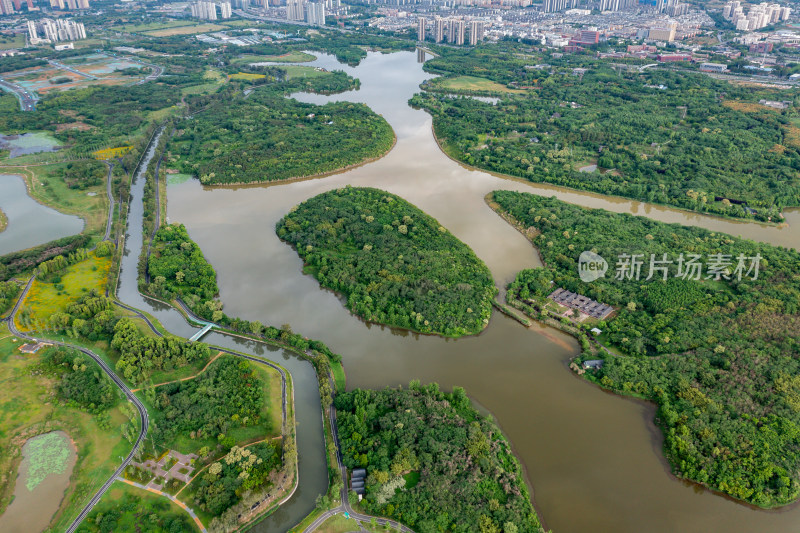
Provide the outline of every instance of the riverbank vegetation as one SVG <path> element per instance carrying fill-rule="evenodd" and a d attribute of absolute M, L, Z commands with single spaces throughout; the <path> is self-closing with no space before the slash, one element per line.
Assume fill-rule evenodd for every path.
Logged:
<path fill-rule="evenodd" d="M 587 371 L 584 376 L 615 392 L 646 398 L 659 404 L 657 422 L 665 434 L 664 450 L 676 474 L 754 504 L 767 507 L 791 503 L 800 493 L 796 472 L 800 464 L 800 402 L 795 401 L 800 380 L 800 307 L 800 254 L 795 251 L 691 227 L 655 222 L 646 218 L 582 208 L 550 198 L 499 190 L 491 195 L 492 205 L 525 232 L 540 251 L 545 267 L 520 273 L 509 289 L 508 296 L 538 306 L 554 288 L 564 288 L 615 307 L 615 317 L 594 324 L 603 331 L 600 341 L 624 356 L 614 357 L 601 350 L 605 363 L 601 369 Z M 580 280 L 578 261 L 584 251 L 593 251 L 609 263 L 607 275 L 589 283 Z M 649 281 L 651 254 L 666 271 L 656 269 Z M 636 273 L 634 256 L 643 261 L 640 277 Z M 752 268 L 754 257 L 760 257 L 756 280 Z M 698 280 L 692 273 L 691 263 L 700 264 Z M 743 271 L 737 272 L 739 254 L 745 258 Z M 679 275 L 680 253 L 684 257 Z"/>
<path fill-rule="evenodd" d="M 2 233 L 7 227 L 8 223 L 8 219 L 6 214 L 0 208 L 0 233 Z"/>
<path fill-rule="evenodd" d="M 367 512 L 387 516 L 419 531 L 543 532 L 533 508 L 520 464 L 513 455 L 509 444 L 492 420 L 478 413 L 471 405 L 463 389 L 456 387 L 452 393 L 443 393 L 435 383 L 425 386 L 412 382 L 409 389 L 355 390 L 337 396 L 335 402 L 344 463 L 349 468 L 367 468 L 366 497 L 361 503 Z"/>
<path fill-rule="evenodd" d="M 783 207 L 800 205 L 800 152 L 795 125 L 797 114 L 793 106 L 781 111 L 758 104 L 759 100 L 792 100 L 797 94 L 728 83 L 699 73 L 677 72 L 664 69 L 611 68 L 608 63 L 581 56 L 555 58 L 547 54 L 523 53 L 512 45 L 505 44 L 466 51 L 442 50 L 442 56 L 426 62 L 425 69 L 446 76 L 424 85 L 425 91 L 410 100 L 432 114 L 434 130 L 445 152 L 468 165 L 527 179 L 727 216 L 777 221 Z M 439 91 L 450 91 L 500 96 L 496 105 L 469 98 L 455 98 Z M 457 84 L 467 76 L 484 78 L 483 86 Z M 527 89 L 526 95 L 509 94 L 512 89 Z M 490 82 L 501 84 L 492 90 Z"/>
<path fill-rule="evenodd" d="M 277 225 L 278 236 L 293 246 L 305 262 L 305 271 L 317 278 L 322 286 L 346 295 L 348 309 L 368 321 L 424 332 L 456 337 L 479 333 L 488 323 L 496 290 L 489 270 L 470 248 L 456 238 L 434 219 L 401 198 L 377 189 L 347 187 L 318 195 L 293 208 Z"/>
<path fill-rule="evenodd" d="M 190 119 L 180 123 L 170 149 L 181 172 L 198 176 L 203 184 L 249 183 L 283 180 L 327 173 L 383 156 L 394 144 L 394 132 L 386 121 L 363 104 L 339 102 L 322 105 L 305 104 L 284 96 L 286 91 L 311 90 L 318 92 L 334 92 L 347 89 L 350 85 L 342 85 L 338 77 L 323 76 L 288 80 L 258 87 L 246 96 L 232 90 L 224 96 L 214 95 L 196 104 L 204 107 Z"/>
<path fill-rule="evenodd" d="M 107 379 L 101 369 L 90 359 L 75 351 L 44 347 L 35 354 L 22 354 L 19 349 L 23 342 L 10 334 L 6 325 L 0 325 L 0 380 L 4 385 L 0 393 L 0 485 L 0 514 L 4 511 L 13 493 L 22 444 L 31 437 L 58 430 L 66 431 L 77 447 L 77 459 L 71 478 L 70 485 L 50 525 L 53 530 L 64 530 L 88 499 L 113 472 L 115 466 L 108 458 L 127 454 L 138 431 L 139 419 L 134 409 L 125 402 L 120 402 L 118 390 L 112 387 L 110 394 L 106 387 Z M 45 403 L 41 398 L 52 398 Z"/>

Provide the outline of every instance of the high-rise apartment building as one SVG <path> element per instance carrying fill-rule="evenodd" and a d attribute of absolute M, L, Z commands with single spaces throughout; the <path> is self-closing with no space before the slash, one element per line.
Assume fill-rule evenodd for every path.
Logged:
<path fill-rule="evenodd" d="M 463 45 L 465 41 L 465 32 L 466 24 L 463 19 L 455 21 L 455 44 L 459 45 Z"/>
<path fill-rule="evenodd" d="M 217 7 L 215 3 L 202 0 L 190 5 L 191 17 L 207 20 L 217 20 Z M 230 8 L 229 3 L 228 6 Z"/>
<path fill-rule="evenodd" d="M 477 45 L 483 38 L 484 34 L 484 23 L 481 21 L 474 20 L 470 22 L 470 31 L 469 44 L 473 46 Z"/>
<path fill-rule="evenodd" d="M 0 14 L 5 15 L 12 15 L 15 11 L 11 0 L 0 0 Z"/>
<path fill-rule="evenodd" d="M 445 19 L 440 17 L 436 17 L 435 22 L 435 43 L 439 43 L 443 42 L 444 38 Z"/>
<path fill-rule="evenodd" d="M 316 26 L 325 26 L 325 5 L 323 0 L 318 2 L 309 2 L 305 4 L 305 20 L 308 24 Z"/>
<path fill-rule="evenodd" d="M 417 23 L 418 21 L 417 28 L 417 33 L 418 41 L 421 42 L 425 41 L 426 25 L 426 19 L 423 17 L 419 17 Z"/>
<path fill-rule="evenodd" d="M 72 41 L 86 39 L 86 31 L 83 23 L 79 23 L 68 19 L 58 19 L 54 20 L 45 18 L 38 21 L 28 21 L 27 26 L 29 41 L 33 44 L 37 44 L 43 41 L 54 43 L 62 41 Z M 40 31 L 42 36 L 40 38 Z"/>
<path fill-rule="evenodd" d="M 287 20 L 299 21 L 303 21 L 305 18 L 305 0 L 287 0 L 286 8 L 287 12 Z"/>
<path fill-rule="evenodd" d="M 227 19 L 231 18 L 232 14 L 232 7 L 230 2 L 225 1 L 219 4 L 220 10 L 220 15 L 222 19 Z"/>

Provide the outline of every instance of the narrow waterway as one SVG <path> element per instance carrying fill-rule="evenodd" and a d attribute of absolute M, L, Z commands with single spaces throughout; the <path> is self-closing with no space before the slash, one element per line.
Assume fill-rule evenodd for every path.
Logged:
<path fill-rule="evenodd" d="M 699 226 L 787 246 L 797 246 L 800 211 L 788 212 L 791 227 L 779 228 L 719 219 L 633 201 L 532 184 L 466 168 L 447 158 L 436 145 L 428 113 L 408 108 L 407 101 L 429 75 L 423 72 L 415 53 L 370 54 L 359 67 L 351 68 L 317 52 L 319 59 L 309 65 L 343 69 L 361 80 L 360 90 L 334 96 L 296 95 L 301 100 L 321 103 L 331 100 L 362 101 L 389 120 L 399 139 L 394 149 L 379 161 L 326 178 L 263 186 L 205 189 L 195 180 L 168 187 L 170 219 L 184 223 L 216 269 L 227 314 L 274 325 L 291 324 L 294 330 L 323 341 L 344 357 L 349 387 L 380 387 L 407 384 L 410 380 L 435 381 L 448 389 L 458 384 L 495 416 L 527 470 L 541 517 L 556 533 L 575 532 L 786 532 L 800 528 L 800 510 L 759 511 L 672 477 L 661 453 L 661 434 L 653 424 L 653 406 L 608 394 L 574 376 L 567 367 L 569 359 L 579 351 L 576 341 L 560 332 L 538 326 L 528 329 L 497 313 L 482 335 L 456 340 L 417 335 L 366 324 L 349 313 L 336 295 L 320 288 L 316 280 L 301 273 L 302 264 L 294 251 L 275 236 L 275 224 L 293 205 L 324 191 L 348 185 L 378 187 L 402 196 L 430 214 L 475 250 L 490 268 L 499 287 L 510 281 L 518 270 L 538 264 L 536 252 L 526 240 L 485 205 L 484 195 L 499 188 L 557 197 L 576 204 L 648 216 L 656 220 Z"/>
<path fill-rule="evenodd" d="M 80 217 L 61 213 L 36 201 L 28 195 L 26 186 L 22 176 L 16 175 L 0 174 L 0 208 L 6 215 L 8 219 L 7 229 L 0 233 L 0 256 L 45 243 L 52 240 L 78 234 L 83 230 L 84 222 Z"/>
<path fill-rule="evenodd" d="M 281 364 L 291 375 L 294 387 L 295 414 L 297 425 L 296 437 L 299 462 L 299 486 L 292 498 L 277 511 L 250 530 L 259 533 L 280 533 L 288 530 L 310 513 L 314 509 L 317 496 L 327 491 L 328 477 L 317 377 L 312 365 L 285 350 L 213 332 L 203 338 L 204 342 L 264 358 Z M 166 329 L 176 335 L 189 338 L 196 332 L 175 309 L 150 299 L 142 297 L 137 288 L 137 263 L 143 244 L 143 194 L 145 182 L 144 172 L 158 142 L 156 138 L 133 180 L 124 252 L 117 295 L 122 302 L 149 313 L 157 318 Z"/>

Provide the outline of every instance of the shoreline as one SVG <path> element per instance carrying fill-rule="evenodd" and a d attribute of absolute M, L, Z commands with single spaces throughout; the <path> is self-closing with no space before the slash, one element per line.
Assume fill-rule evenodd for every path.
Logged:
<path fill-rule="evenodd" d="M 2 211 L 4 210 L 0 209 L 0 233 L 1 233 L 7 229 L 8 225 L 8 220 L 7 215 Z"/>

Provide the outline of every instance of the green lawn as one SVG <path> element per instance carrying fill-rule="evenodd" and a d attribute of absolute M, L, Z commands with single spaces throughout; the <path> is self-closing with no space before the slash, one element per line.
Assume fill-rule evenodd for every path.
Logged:
<path fill-rule="evenodd" d="M 288 53 L 280 55 L 243 55 L 233 60 L 234 64 L 261 62 L 280 62 L 293 63 L 308 62 L 316 60 L 316 56 L 303 52 L 297 51 L 293 51 Z"/>
<path fill-rule="evenodd" d="M 0 36 L 0 50 L 4 50 L 22 48 L 24 47 L 26 42 L 24 34 L 17 34 L 13 36 L 8 36 L 4 35 Z"/>
<path fill-rule="evenodd" d="M 510 89 L 504 85 L 498 83 L 488 79 L 471 76 L 455 76 L 457 77 L 443 78 L 436 79 L 433 83 L 434 87 L 441 89 L 460 91 L 483 92 L 525 93 L 525 91 Z"/>
<path fill-rule="evenodd" d="M 289 65 L 280 67 L 287 71 L 287 79 L 290 79 L 306 77 L 319 77 L 329 74 L 327 71 L 317 69 L 317 68 L 307 66 Z"/>

